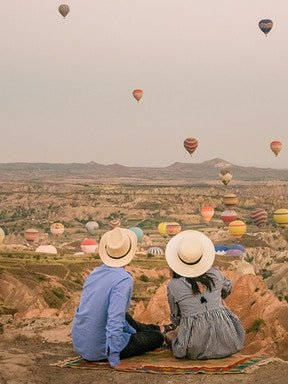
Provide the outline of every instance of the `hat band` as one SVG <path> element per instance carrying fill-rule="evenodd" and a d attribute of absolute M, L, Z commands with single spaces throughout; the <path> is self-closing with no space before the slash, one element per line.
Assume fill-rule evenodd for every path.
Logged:
<path fill-rule="evenodd" d="M 184 264 L 189 265 L 194 265 L 196 264 L 202 259 L 203 255 L 203 254 L 201 255 L 199 259 L 198 259 L 194 262 L 187 262 L 182 259 L 178 253 L 177 254 L 179 258 Z"/>
<path fill-rule="evenodd" d="M 121 256 L 115 257 L 110 255 L 107 248 L 107 243 L 105 246 L 105 250 L 108 256 L 113 259 L 117 260 L 122 258 L 126 256 L 127 256 L 127 255 L 130 251 L 132 247 L 132 243 L 130 237 L 129 239 L 129 243 L 130 241 L 129 247 L 127 252 Z"/>

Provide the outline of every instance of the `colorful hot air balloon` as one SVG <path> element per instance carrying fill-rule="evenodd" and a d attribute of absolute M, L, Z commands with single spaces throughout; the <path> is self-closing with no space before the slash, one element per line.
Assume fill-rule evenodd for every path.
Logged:
<path fill-rule="evenodd" d="M 225 255 L 226 252 L 228 248 L 226 245 L 220 244 L 216 244 L 218 245 L 214 245 L 215 253 L 217 255 L 221 255 L 219 256 Z"/>
<path fill-rule="evenodd" d="M 159 247 L 153 246 L 154 247 L 150 247 L 147 251 L 147 256 L 153 256 L 162 255 L 164 254 L 163 250 Z"/>
<path fill-rule="evenodd" d="M 96 235 L 97 231 L 99 228 L 99 224 L 95 221 L 90 221 L 86 223 L 85 227 L 87 231 L 90 235 Z"/>
<path fill-rule="evenodd" d="M 262 20 L 258 23 L 258 24 L 261 31 L 267 36 L 268 32 L 269 33 L 273 26 L 273 24 L 272 20 L 268 19 L 264 19 Z"/>
<path fill-rule="evenodd" d="M 61 223 L 53 223 L 50 227 L 50 231 L 53 235 L 58 236 L 63 234 L 64 232 L 64 225 Z"/>
<path fill-rule="evenodd" d="M 61 4 L 58 8 L 59 13 L 65 18 L 69 12 L 70 11 L 70 7 L 66 4 Z"/>
<path fill-rule="evenodd" d="M 254 224 L 259 227 L 267 222 L 268 216 L 267 212 L 263 209 L 261 208 L 257 208 L 252 211 L 250 216 Z"/>
<path fill-rule="evenodd" d="M 81 251 L 84 253 L 95 253 L 98 249 L 98 244 L 96 240 L 94 239 L 84 239 L 81 243 L 80 248 L 81 246 Z"/>
<path fill-rule="evenodd" d="M 30 243 L 34 243 L 33 242 L 38 240 L 40 234 L 38 230 L 33 228 L 31 228 L 26 230 L 25 229 L 24 236 L 25 240 Z"/>
<path fill-rule="evenodd" d="M 134 89 L 132 93 L 134 98 L 138 101 L 136 102 L 139 102 L 141 98 L 142 98 L 144 93 L 143 90 L 139 89 Z"/>
<path fill-rule="evenodd" d="M 220 179 L 224 185 L 228 185 L 231 180 L 233 176 L 228 170 L 221 170 L 218 174 L 218 175 Z"/>
<path fill-rule="evenodd" d="M 225 194 L 223 197 L 223 202 L 224 204 L 228 209 L 233 207 L 237 205 L 239 201 L 238 197 L 234 194 L 230 193 L 232 194 Z"/>
<path fill-rule="evenodd" d="M 0 244 L 2 244 L 5 238 L 5 233 L 3 229 L 1 227 L 0 230 Z"/>
<path fill-rule="evenodd" d="M 197 139 L 193 138 L 186 138 L 183 143 L 184 146 L 188 153 L 189 153 L 191 157 L 193 153 L 197 148 L 198 146 L 198 142 Z"/>
<path fill-rule="evenodd" d="M 137 237 L 137 241 L 140 243 L 142 241 L 143 237 L 144 234 L 142 229 L 139 227 L 132 227 L 128 229 L 135 233 Z"/>
<path fill-rule="evenodd" d="M 276 224 L 281 227 L 287 227 L 288 225 L 288 209 L 278 209 L 274 212 L 273 217 L 273 219 Z"/>
<path fill-rule="evenodd" d="M 231 235 L 233 235 L 236 239 L 240 239 L 246 232 L 247 228 L 246 224 L 241 220 L 235 220 L 230 223 L 228 228 Z"/>
<path fill-rule="evenodd" d="M 161 235 L 166 235 L 166 229 L 167 223 L 165 222 L 163 222 L 158 225 L 158 230 Z"/>
<path fill-rule="evenodd" d="M 179 223 L 175 222 L 169 222 L 168 224 L 167 222 L 166 229 L 166 234 L 170 235 L 168 236 L 173 236 L 181 232 L 181 225 Z"/>
<path fill-rule="evenodd" d="M 214 214 L 214 208 L 210 206 L 202 206 L 201 210 L 201 214 L 205 222 L 206 221 L 208 224 L 212 218 Z"/>
<path fill-rule="evenodd" d="M 240 244 L 232 244 L 228 246 L 228 250 L 239 250 L 243 253 L 247 252 L 246 251 L 244 246 Z"/>
<path fill-rule="evenodd" d="M 238 215 L 236 211 L 232 210 L 226 210 L 221 214 L 221 218 L 224 223 L 224 224 L 228 224 L 233 221 L 237 219 Z"/>
<path fill-rule="evenodd" d="M 273 152 L 275 155 L 276 157 L 281 150 L 282 148 L 282 143 L 279 141 L 275 140 L 270 143 L 270 147 Z"/>
<path fill-rule="evenodd" d="M 109 225 L 109 226 L 112 230 L 113 229 L 117 227 L 120 227 L 121 225 L 121 220 L 118 218 L 117 218 L 110 220 Z"/>

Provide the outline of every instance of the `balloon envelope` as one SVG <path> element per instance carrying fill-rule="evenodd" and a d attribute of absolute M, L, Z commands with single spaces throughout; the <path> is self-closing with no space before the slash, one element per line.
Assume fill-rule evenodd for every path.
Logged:
<path fill-rule="evenodd" d="M 245 223 L 241 220 L 235 220 L 230 223 L 228 228 L 231 235 L 232 235 L 236 238 L 239 239 L 246 233 L 247 227 Z"/>
<path fill-rule="evenodd" d="M 41 245 L 36 248 L 35 252 L 40 253 L 57 254 L 57 249 L 52 245 Z"/>
<path fill-rule="evenodd" d="M 134 98 L 138 101 L 136 102 L 139 102 L 141 98 L 142 98 L 144 93 L 142 89 L 134 89 L 132 93 Z"/>
<path fill-rule="evenodd" d="M 166 233 L 166 229 L 167 223 L 162 222 L 162 224 L 161 222 L 158 226 L 158 230 L 161 235 L 165 235 Z"/>
<path fill-rule="evenodd" d="M 272 20 L 268 19 L 265 19 L 261 20 L 258 24 L 261 31 L 266 35 L 270 32 L 273 26 L 273 24 Z"/>
<path fill-rule="evenodd" d="M 205 221 L 209 223 L 212 218 L 214 214 L 214 208 L 210 206 L 202 206 L 201 210 L 201 214 L 204 220 Z"/>
<path fill-rule="evenodd" d="M 65 18 L 69 12 L 70 11 L 70 7 L 66 4 L 61 4 L 58 8 L 59 13 Z"/>
<path fill-rule="evenodd" d="M 151 256 L 162 255 L 164 254 L 163 250 L 159 247 L 153 246 L 155 247 L 150 247 L 147 251 L 147 255 Z"/>
<path fill-rule="evenodd" d="M 275 141 L 277 140 L 270 142 L 270 147 L 273 152 L 276 155 L 274 156 L 278 156 L 278 155 L 282 148 L 282 143 L 279 141 Z"/>
<path fill-rule="evenodd" d="M 99 228 L 99 224 L 95 221 L 90 221 L 86 223 L 85 227 L 89 234 L 94 235 L 96 235 L 97 231 Z"/>
<path fill-rule="evenodd" d="M 137 237 L 137 241 L 140 243 L 142 241 L 143 237 L 144 234 L 142 229 L 139 227 L 132 227 L 128 229 L 135 233 Z"/>
<path fill-rule="evenodd" d="M 184 146 L 187 152 L 191 155 L 196 150 L 198 146 L 198 142 L 197 139 L 193 138 L 186 138 L 183 143 Z"/>
<path fill-rule="evenodd" d="M 233 207 L 237 205 L 239 201 L 237 196 L 236 195 L 231 193 L 232 194 L 225 194 L 223 197 L 223 202 L 226 207 L 229 208 Z"/>
<path fill-rule="evenodd" d="M 117 219 L 114 219 L 110 220 L 109 225 L 110 228 L 113 229 L 117 227 L 120 227 L 121 225 L 121 221 L 118 217 Z"/>
<path fill-rule="evenodd" d="M 231 180 L 233 176 L 228 170 L 221 170 L 218 174 L 218 175 L 220 179 L 224 185 L 228 185 L 228 184 Z"/>
<path fill-rule="evenodd" d="M 1 227 L 0 230 L 0 244 L 2 244 L 5 238 L 5 233 L 3 229 Z"/>
<path fill-rule="evenodd" d="M 37 240 L 38 240 L 39 236 L 40 235 L 38 230 L 33 228 L 32 228 L 25 230 L 24 235 L 25 240 L 29 242 L 33 242 Z"/>
<path fill-rule="evenodd" d="M 273 219 L 275 223 L 279 225 L 281 227 L 287 227 L 288 225 L 288 209 L 278 209 L 274 212 L 273 217 Z"/>
<path fill-rule="evenodd" d="M 228 224 L 233 221 L 237 219 L 238 215 L 236 211 L 234 210 L 225 210 L 221 215 L 221 217 L 222 221 L 226 224 Z"/>
<path fill-rule="evenodd" d="M 166 234 L 171 235 L 169 236 L 173 236 L 181 232 L 181 225 L 179 223 L 175 222 L 170 222 L 172 223 L 167 223 L 166 228 Z"/>
<path fill-rule="evenodd" d="M 64 225 L 61 223 L 53 223 L 50 227 L 50 232 L 54 235 L 60 235 L 64 233 Z"/>
<path fill-rule="evenodd" d="M 95 253 L 98 249 L 98 242 L 94 239 L 84 239 L 81 243 L 80 247 L 82 252 L 85 253 Z"/>
<path fill-rule="evenodd" d="M 267 212 L 264 209 L 260 208 L 256 208 L 258 209 L 254 209 L 251 213 L 251 218 L 254 224 L 259 227 L 267 222 L 268 216 Z"/>

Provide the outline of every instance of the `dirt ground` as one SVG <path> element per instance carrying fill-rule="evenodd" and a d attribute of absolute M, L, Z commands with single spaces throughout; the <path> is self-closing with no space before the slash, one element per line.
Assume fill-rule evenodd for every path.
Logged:
<path fill-rule="evenodd" d="M 18 333 L 12 333 L 8 338 L 2 335 L 0 339 L 0 384 L 55 384 L 59 383 L 76 384 L 83 383 L 87 384 L 97 382 L 97 384 L 107 383 L 120 384 L 126 383 L 133 384 L 157 384 L 161 383 L 174 384 L 198 383 L 209 384 L 214 384 L 218 383 L 225 384 L 269 384 L 273 383 L 282 384 L 287 384 L 288 368 L 288 363 L 281 360 L 277 360 L 259 368 L 253 372 L 248 374 L 204 375 L 167 375 L 136 373 L 118 372 L 114 370 L 85 370 L 53 367 L 55 366 L 48 365 L 75 355 L 70 341 L 58 339 L 63 342 L 49 341 L 49 337 L 38 336 L 28 337 Z"/>

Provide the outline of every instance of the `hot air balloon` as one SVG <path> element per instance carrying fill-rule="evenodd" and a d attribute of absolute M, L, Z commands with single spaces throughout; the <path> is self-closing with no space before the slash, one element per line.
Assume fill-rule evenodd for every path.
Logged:
<path fill-rule="evenodd" d="M 259 227 L 267 222 L 268 216 L 267 212 L 264 209 L 260 208 L 256 208 L 258 209 L 254 209 L 251 213 L 251 218 L 254 224 Z"/>
<path fill-rule="evenodd" d="M 165 222 L 163 222 L 158 225 L 158 230 L 161 235 L 166 235 L 166 229 L 167 223 Z"/>
<path fill-rule="evenodd" d="M 150 247 L 147 251 L 147 256 L 153 256 L 162 255 L 164 254 L 163 250 L 159 247 L 153 246 L 154 247 Z"/>
<path fill-rule="evenodd" d="M 50 227 L 50 231 L 53 235 L 58 236 L 62 235 L 64 232 L 64 225 L 61 223 L 53 223 Z"/>
<path fill-rule="evenodd" d="M 35 252 L 40 253 L 57 254 L 57 249 L 52 245 L 41 245 L 36 248 Z"/>
<path fill-rule="evenodd" d="M 170 235 L 168 236 L 173 236 L 181 232 L 181 225 L 179 223 L 175 222 L 169 222 L 168 224 L 167 222 L 166 229 L 166 234 Z"/>
<path fill-rule="evenodd" d="M 81 251 L 84 253 L 95 253 L 98 249 L 98 244 L 96 240 L 94 239 L 84 239 L 81 243 L 80 248 L 81 246 Z"/>
<path fill-rule="evenodd" d="M 282 148 L 282 143 L 279 141 L 275 140 L 270 143 L 270 147 L 273 152 L 275 155 L 276 156 L 278 155 Z"/>
<path fill-rule="evenodd" d="M 231 235 L 233 235 L 236 239 L 240 239 L 246 232 L 247 228 L 246 224 L 241 220 L 235 220 L 230 223 L 228 228 Z"/>
<path fill-rule="evenodd" d="M 191 157 L 193 153 L 197 148 L 198 146 L 198 142 L 197 139 L 193 138 L 186 138 L 183 143 L 184 146 L 188 153 L 189 153 Z"/>
<path fill-rule="evenodd" d="M 228 185 L 231 180 L 233 176 L 228 170 L 221 170 L 218 174 L 218 175 L 220 179 L 224 185 Z"/>
<path fill-rule="evenodd" d="M 112 229 L 117 228 L 115 227 L 120 227 L 121 225 L 121 220 L 118 218 L 116 218 L 109 221 L 109 227 Z"/>
<path fill-rule="evenodd" d="M 2 244 L 5 238 L 5 233 L 3 229 L 1 227 L 0 230 L 0 244 Z"/>
<path fill-rule="evenodd" d="M 228 250 L 239 250 L 243 253 L 245 253 L 246 252 L 245 247 L 241 244 L 232 244 L 228 246 Z"/>
<path fill-rule="evenodd" d="M 33 228 L 32 228 L 25 230 L 24 235 L 25 240 L 30 243 L 32 243 L 37 240 L 39 239 L 39 235 L 40 235 L 38 230 Z"/>
<path fill-rule="evenodd" d="M 90 235 L 96 235 L 97 231 L 99 228 L 99 224 L 95 221 L 90 221 L 86 223 L 85 227 L 87 231 Z"/>
<path fill-rule="evenodd" d="M 224 224 L 228 224 L 233 221 L 237 219 L 238 215 L 236 211 L 232 210 L 226 210 L 221 214 L 221 218 L 224 223 Z"/>
<path fill-rule="evenodd" d="M 134 98 L 138 101 L 136 102 L 139 102 L 141 98 L 142 98 L 144 93 L 143 90 L 139 89 L 134 89 L 132 93 Z"/>
<path fill-rule="evenodd" d="M 212 218 L 214 214 L 214 208 L 210 206 L 202 206 L 201 210 L 201 214 L 205 222 L 206 221 L 208 224 Z"/>
<path fill-rule="evenodd" d="M 258 23 L 258 24 L 261 31 L 267 36 L 268 32 L 269 33 L 273 26 L 273 24 L 272 20 L 268 19 L 264 19 L 262 20 Z"/>
<path fill-rule="evenodd" d="M 237 196 L 236 195 L 231 193 L 232 194 L 225 194 L 223 197 L 223 202 L 224 204 L 228 209 L 233 207 L 237 205 L 239 201 Z"/>
<path fill-rule="evenodd" d="M 70 7 L 66 4 L 61 4 L 58 8 L 59 13 L 65 18 L 69 12 L 70 11 Z"/>
<path fill-rule="evenodd" d="M 144 234 L 142 229 L 139 227 L 132 227 L 128 229 L 135 233 L 137 237 L 137 241 L 140 243 L 142 241 L 143 237 Z"/>
<path fill-rule="evenodd" d="M 288 225 L 288 209 L 278 209 L 274 212 L 273 217 L 273 219 L 276 224 L 281 227 L 287 227 Z"/>
<path fill-rule="evenodd" d="M 228 248 L 226 245 L 218 244 L 219 245 L 214 245 L 215 253 L 217 255 L 221 255 L 219 256 L 225 255 L 226 252 Z"/>
<path fill-rule="evenodd" d="M 236 257 L 242 259 L 244 258 L 244 253 L 239 249 L 228 249 L 225 254 L 226 257 Z"/>

